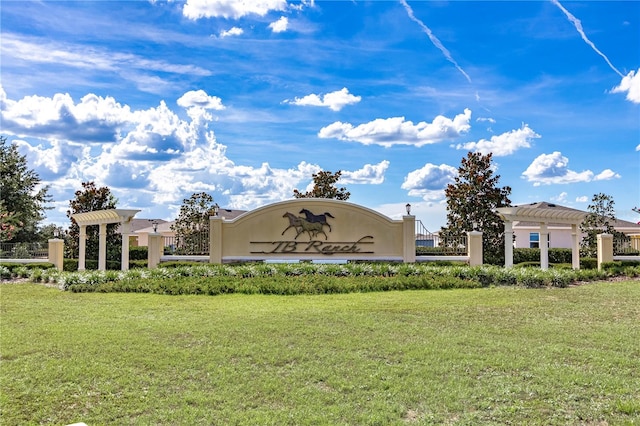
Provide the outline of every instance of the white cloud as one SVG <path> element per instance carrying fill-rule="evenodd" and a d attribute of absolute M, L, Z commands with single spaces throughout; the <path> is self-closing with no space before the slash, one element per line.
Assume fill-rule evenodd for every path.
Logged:
<path fill-rule="evenodd" d="M 269 24 L 269 28 L 275 33 L 279 33 L 284 32 L 287 30 L 288 26 L 288 18 L 287 18 L 283 16 L 278 19 L 278 20 L 273 22 Z"/>
<path fill-rule="evenodd" d="M 557 196 L 552 196 L 551 199 L 550 197 L 551 201 L 562 203 L 566 202 L 568 193 L 566 192 L 562 192 Z"/>
<path fill-rule="evenodd" d="M 287 4 L 286 0 L 252 0 L 248 1 L 228 0 L 187 0 L 183 8 L 183 15 L 188 18 L 194 20 L 201 18 L 219 17 L 237 19 L 247 15 L 255 14 L 259 16 L 263 16 L 272 11 L 281 11 L 286 9 Z"/>
<path fill-rule="evenodd" d="M 609 169 L 606 169 L 594 177 L 595 182 L 596 181 L 603 180 L 610 180 L 616 178 L 620 178 L 621 176 L 617 173 L 616 173 Z"/>
<path fill-rule="evenodd" d="M 626 98 L 629 101 L 636 104 L 640 104 L 640 67 L 637 72 L 631 71 L 627 75 L 623 77 L 619 85 L 612 89 L 610 93 L 627 93 Z"/>
<path fill-rule="evenodd" d="M 355 104 L 361 101 L 361 97 L 350 94 L 348 89 L 345 87 L 338 91 L 331 92 L 323 95 L 314 94 L 310 94 L 301 98 L 296 98 L 292 101 L 286 100 L 283 102 L 301 106 L 316 106 L 327 107 L 334 111 L 340 111 L 344 106 L 348 105 Z"/>
<path fill-rule="evenodd" d="M 637 146 L 636 146 L 635 150 L 638 151 L 640 151 L 640 144 Z"/>
<path fill-rule="evenodd" d="M 213 131 L 208 128 L 211 120 L 207 110 L 224 108 L 219 99 L 202 91 L 186 92 L 176 103 L 188 109 L 190 120 L 183 120 L 162 101 L 157 107 L 132 111 L 129 106 L 119 104 L 112 98 L 103 98 L 93 94 L 86 95 L 76 104 L 68 94 L 56 94 L 50 98 L 33 96 L 16 101 L 8 98 L 0 85 L 0 102 L 3 131 L 11 135 L 26 134 L 31 141 L 15 140 L 22 152 L 27 154 L 36 171 L 44 178 L 50 178 L 57 199 L 70 199 L 82 181 L 94 181 L 99 185 L 108 185 L 124 205 L 134 204 L 143 208 L 150 205 L 160 206 L 171 211 L 177 209 L 182 199 L 192 193 L 202 191 L 217 192 L 228 197 L 231 207 L 252 209 L 264 204 L 290 198 L 296 185 L 320 170 L 320 166 L 304 163 L 289 169 L 273 169 L 267 162 L 257 167 L 236 164 L 226 156 L 226 146 L 218 143 Z M 384 162 L 353 173 L 353 179 L 364 179 L 368 171 L 370 182 L 379 179 L 385 168 Z M 105 134 L 100 138 L 96 138 L 96 129 Z M 43 143 L 37 144 L 32 141 L 40 139 Z"/>
<path fill-rule="evenodd" d="M 384 160 L 377 164 L 366 164 L 360 170 L 352 171 L 343 171 L 341 175 L 340 182 L 347 184 L 382 184 L 384 181 L 384 175 L 390 163 L 388 160 Z"/>
<path fill-rule="evenodd" d="M 576 202 L 578 202 L 583 203 L 588 202 L 589 199 L 588 196 L 580 196 L 576 197 Z"/>
<path fill-rule="evenodd" d="M 142 91 L 153 93 L 162 93 L 167 87 L 169 83 L 157 76 L 149 75 L 150 72 L 156 72 L 195 76 L 210 76 L 211 72 L 199 66 L 174 64 L 161 60 L 150 60 L 137 55 L 123 53 L 76 44 L 51 42 L 48 38 L 26 37 L 8 33 L 3 33 L 1 46 L 3 61 L 8 61 L 12 58 L 34 64 L 52 64 L 56 66 L 65 66 L 81 70 L 83 75 L 92 72 L 106 74 L 115 74 L 134 83 Z"/>
<path fill-rule="evenodd" d="M 605 180 L 620 177 L 618 174 L 608 169 L 595 176 L 593 172 L 589 170 L 578 172 L 568 169 L 568 158 L 563 156 L 560 152 L 556 151 L 551 154 L 543 154 L 537 157 L 522 174 L 529 182 L 533 182 L 534 186 L 539 186 L 543 184 L 564 184 L 582 182 L 589 182 L 595 180 Z"/>
<path fill-rule="evenodd" d="M 187 92 L 177 100 L 177 104 L 183 107 L 188 108 L 196 107 L 197 108 L 219 110 L 224 110 L 225 108 L 220 98 L 215 96 L 210 96 L 203 90 L 199 90 L 195 91 L 191 91 Z"/>
<path fill-rule="evenodd" d="M 235 27 L 230 28 L 229 30 L 221 31 L 219 35 L 222 38 L 232 36 L 238 36 L 243 34 L 244 33 L 243 29 L 233 26 Z"/>
<path fill-rule="evenodd" d="M 424 167 L 411 172 L 406 176 L 401 188 L 409 191 L 408 195 L 422 197 L 425 201 L 444 199 L 444 190 L 448 184 L 453 183 L 455 178 L 458 174 L 457 168 L 444 164 L 438 165 L 427 163 Z"/>
<path fill-rule="evenodd" d="M 339 140 L 360 142 L 365 145 L 380 145 L 386 147 L 390 147 L 394 145 L 412 145 L 417 147 L 440 142 L 444 140 L 455 138 L 468 131 L 470 127 L 471 110 L 465 109 L 463 114 L 458 115 L 451 119 L 440 115 L 434 118 L 432 123 L 421 122 L 416 124 L 410 121 L 405 121 L 405 117 L 394 117 L 386 119 L 378 119 L 354 127 L 350 123 L 335 122 L 321 129 L 317 135 L 321 138 L 334 138 Z"/>
<path fill-rule="evenodd" d="M 492 136 L 490 140 L 482 139 L 477 142 L 470 142 L 456 145 L 456 149 L 462 149 L 470 151 L 480 152 L 484 154 L 492 153 L 496 156 L 506 156 L 512 154 L 520 148 L 530 148 L 532 139 L 542 137 L 525 124 L 519 129 L 515 130 L 498 135 Z"/>

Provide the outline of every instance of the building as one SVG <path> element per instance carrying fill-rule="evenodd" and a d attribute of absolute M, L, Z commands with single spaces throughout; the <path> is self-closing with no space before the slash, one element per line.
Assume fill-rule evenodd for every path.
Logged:
<path fill-rule="evenodd" d="M 515 221 L 513 225 L 513 232 L 515 237 L 514 248 L 540 248 L 540 223 L 534 222 Z M 572 248 L 571 225 L 567 224 L 549 222 L 547 225 L 548 237 L 547 243 L 549 248 Z M 617 231 L 621 232 L 628 236 L 635 235 L 640 236 L 640 224 L 622 220 L 616 220 L 614 227 Z M 547 202 L 538 202 L 527 205 L 527 207 L 538 209 L 555 209 L 560 212 L 589 214 L 587 212 Z"/>

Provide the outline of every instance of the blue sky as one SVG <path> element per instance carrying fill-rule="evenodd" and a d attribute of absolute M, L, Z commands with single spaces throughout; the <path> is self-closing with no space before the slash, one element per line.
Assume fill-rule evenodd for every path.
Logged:
<path fill-rule="evenodd" d="M 1 6 L 1 133 L 14 141 L 49 188 L 54 200 L 46 222 L 68 225 L 65 210 L 84 180 L 107 186 L 119 200 L 118 207 L 142 209 L 137 217 L 175 218 L 183 199 L 196 192 L 209 192 L 222 207 L 248 209 L 292 198 L 293 189 L 306 190 L 314 172 L 343 170 L 342 184 L 351 192 L 350 200 L 399 219 L 408 201 L 417 217 L 433 232 L 446 223 L 445 186 L 455 178 L 460 161 L 470 151 L 492 152 L 501 184 L 511 186 L 513 204 L 547 201 L 585 210 L 594 194 L 601 192 L 613 196 L 618 218 L 639 221 L 631 209 L 640 204 L 640 2 L 636 1 L 312 1 L 258 0 L 247 2 L 224 0 L 148 1 L 4 1 Z"/>

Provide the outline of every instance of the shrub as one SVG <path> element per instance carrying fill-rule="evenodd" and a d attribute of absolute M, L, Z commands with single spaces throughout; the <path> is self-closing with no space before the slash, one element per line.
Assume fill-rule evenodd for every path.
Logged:
<path fill-rule="evenodd" d="M 137 260 L 147 260 L 148 258 L 148 247 L 144 246 L 134 246 L 129 248 L 129 259 L 130 261 Z"/>
<path fill-rule="evenodd" d="M 580 261 L 580 268 L 583 269 L 597 269 L 597 259 L 595 258 L 581 258 Z"/>

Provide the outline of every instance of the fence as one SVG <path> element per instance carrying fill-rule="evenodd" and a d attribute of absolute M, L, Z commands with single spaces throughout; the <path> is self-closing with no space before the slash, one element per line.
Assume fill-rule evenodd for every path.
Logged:
<path fill-rule="evenodd" d="M 625 237 L 621 238 L 613 238 L 613 256 L 640 256 L 640 250 L 633 246 L 631 237 Z"/>
<path fill-rule="evenodd" d="M 48 243 L 0 243 L 0 259 L 48 259 Z"/>
<path fill-rule="evenodd" d="M 427 229 L 420 220 L 416 220 L 416 230 L 415 234 L 416 238 L 416 251 L 420 254 L 451 256 L 463 256 L 467 254 L 467 243 L 468 245 L 467 235 L 451 237 L 440 237 L 439 234 L 430 232 Z"/>
<path fill-rule="evenodd" d="M 187 236 L 164 236 L 163 239 L 164 255 L 209 255 L 210 251 L 210 247 L 209 230 L 207 229 L 192 234 Z"/>

